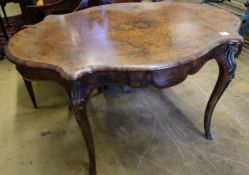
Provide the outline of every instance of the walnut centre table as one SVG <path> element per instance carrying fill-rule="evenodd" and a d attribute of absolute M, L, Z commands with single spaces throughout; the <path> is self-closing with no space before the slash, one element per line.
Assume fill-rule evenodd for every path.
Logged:
<path fill-rule="evenodd" d="M 219 67 L 218 79 L 206 108 L 204 120 L 205 137 L 211 140 L 210 125 L 211 117 L 216 104 L 234 76 L 236 67 L 235 55 L 241 48 L 243 39 L 238 33 L 241 23 L 239 18 L 229 12 L 206 5 L 170 2 L 161 2 L 159 3 L 135 3 L 104 5 L 65 15 L 48 16 L 44 21 L 19 32 L 10 40 L 6 48 L 6 54 L 9 60 L 15 64 L 18 71 L 26 80 L 51 80 L 57 82 L 64 87 L 69 96 L 72 108 L 79 126 L 82 131 L 87 147 L 90 164 L 90 175 L 96 175 L 96 166 L 94 144 L 90 126 L 87 115 L 87 103 L 90 94 L 95 88 L 110 84 L 119 85 L 127 85 L 133 87 L 145 87 L 149 85 L 161 88 L 173 86 L 185 80 L 188 75 L 195 74 L 207 61 L 215 59 Z"/>

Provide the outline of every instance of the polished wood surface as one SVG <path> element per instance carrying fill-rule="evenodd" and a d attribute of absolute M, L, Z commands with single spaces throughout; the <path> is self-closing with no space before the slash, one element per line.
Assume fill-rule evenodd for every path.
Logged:
<path fill-rule="evenodd" d="M 206 108 L 204 118 L 204 129 L 206 139 L 213 139 L 210 130 L 212 114 L 218 101 L 232 80 L 235 76 L 236 66 L 235 58 L 240 52 L 243 40 L 238 33 L 240 26 L 240 19 L 228 12 L 205 5 L 198 5 L 183 3 L 162 2 L 158 3 L 143 3 L 115 4 L 91 8 L 71 14 L 58 16 L 50 16 L 40 23 L 23 30 L 15 35 L 10 41 L 6 48 L 7 58 L 16 65 L 17 69 L 26 81 L 30 95 L 35 103 L 31 85 L 28 80 L 53 80 L 63 86 L 69 96 L 71 107 L 85 140 L 90 164 L 90 175 L 96 175 L 96 164 L 94 142 L 89 121 L 87 115 L 87 103 L 93 90 L 108 85 L 126 85 L 132 87 L 146 87 L 150 85 L 159 88 L 167 88 L 178 84 L 185 80 L 187 76 L 197 73 L 207 61 L 215 59 L 219 67 L 219 76 Z"/>
<path fill-rule="evenodd" d="M 43 22 L 22 31 L 17 34 L 11 39 L 7 48 L 7 52 L 10 59 L 15 63 L 22 65 L 31 65 L 35 67 L 48 67 L 59 72 L 68 79 L 77 79 L 77 77 L 86 73 L 97 71 L 121 69 L 126 70 L 149 70 L 170 67 L 190 61 L 215 47 L 220 43 L 232 40 L 242 40 L 242 38 L 237 32 L 240 26 L 240 19 L 228 12 L 204 5 L 191 4 L 167 2 L 160 2 L 158 3 L 139 3 L 107 5 L 80 11 L 69 15 L 51 16 L 47 17 Z M 222 36 L 219 32 L 228 32 L 228 36 Z"/>

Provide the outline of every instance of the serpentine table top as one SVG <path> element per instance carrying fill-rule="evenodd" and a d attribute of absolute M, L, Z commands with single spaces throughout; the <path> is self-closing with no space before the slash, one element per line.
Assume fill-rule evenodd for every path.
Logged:
<path fill-rule="evenodd" d="M 92 8 L 67 15 L 57 16 L 49 16 L 42 22 L 18 33 L 13 37 L 8 46 L 9 54 L 9 58 L 16 64 L 39 67 L 48 67 L 53 70 L 60 72 L 62 76 L 68 79 L 76 79 L 80 76 L 90 72 L 94 72 L 102 70 L 152 70 L 170 67 L 197 59 L 204 53 L 215 47 L 219 44 L 231 40 L 235 39 L 243 40 L 237 33 L 240 23 L 238 18 L 225 11 L 220 10 L 204 5 L 160 2 L 162 3 L 155 3 L 119 4 L 103 6 Z M 220 32 L 227 32 L 231 35 L 221 35 Z"/>
<path fill-rule="evenodd" d="M 207 139 L 211 139 L 210 124 L 212 113 L 216 104 L 230 82 L 234 77 L 236 66 L 234 56 L 243 41 L 242 37 L 238 33 L 241 23 L 239 18 L 229 12 L 207 5 L 171 2 L 160 2 L 156 3 L 134 3 L 105 5 L 91 8 L 70 14 L 49 16 L 42 22 L 24 29 L 11 38 L 6 49 L 6 54 L 9 60 L 14 63 L 25 80 L 26 84 L 31 80 L 51 80 L 60 83 L 69 94 L 71 105 L 86 142 L 90 161 L 90 175 L 96 174 L 96 168 L 94 147 L 92 135 L 86 112 L 86 106 L 89 95 L 94 88 L 110 84 L 123 85 L 134 87 L 144 87 L 148 85 L 153 85 L 159 88 L 169 87 L 180 83 L 190 74 L 195 74 L 208 60 L 216 59 L 220 70 L 219 77 L 206 109 L 204 123 L 205 135 Z"/>

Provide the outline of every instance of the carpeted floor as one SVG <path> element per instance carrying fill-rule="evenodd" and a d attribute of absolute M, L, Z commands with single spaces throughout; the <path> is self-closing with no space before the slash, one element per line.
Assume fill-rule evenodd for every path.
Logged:
<path fill-rule="evenodd" d="M 8 17 L 10 25 L 11 26 L 6 25 L 8 24 L 6 23 L 4 18 L 2 18 L 4 22 L 5 28 L 7 32 L 9 37 L 13 36 L 14 34 L 20 30 L 21 30 L 21 29 L 23 25 L 22 17 L 21 15 L 18 15 L 14 16 Z M 0 59 L 3 59 L 4 55 L 4 47 L 6 43 L 6 40 L 4 36 L 2 31 L 1 30 L 0 37 Z"/>

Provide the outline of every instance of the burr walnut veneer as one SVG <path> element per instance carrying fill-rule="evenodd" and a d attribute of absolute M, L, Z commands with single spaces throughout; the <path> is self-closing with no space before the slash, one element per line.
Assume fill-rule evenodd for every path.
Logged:
<path fill-rule="evenodd" d="M 90 163 L 90 175 L 96 174 L 96 169 L 94 145 L 91 130 L 87 116 L 87 103 L 90 93 L 96 88 L 107 85 L 127 85 L 133 87 L 144 87 L 151 85 L 160 88 L 170 87 L 184 81 L 188 75 L 196 73 L 208 60 L 215 59 L 219 67 L 219 76 L 216 84 L 207 106 L 204 119 L 204 127 L 206 139 L 211 139 L 210 124 L 212 113 L 216 104 L 224 91 L 234 76 L 236 67 L 235 54 L 243 41 L 242 37 L 238 33 L 240 26 L 240 19 L 228 12 L 206 5 L 169 2 L 161 2 L 157 3 L 141 3 L 115 4 L 95 7 L 70 14 L 46 17 L 44 21 L 19 32 L 9 41 L 6 51 L 8 59 L 15 64 L 18 70 L 25 80 L 50 80 L 55 81 L 62 85 L 68 93 L 73 111 L 86 142 Z"/>

